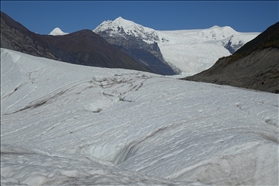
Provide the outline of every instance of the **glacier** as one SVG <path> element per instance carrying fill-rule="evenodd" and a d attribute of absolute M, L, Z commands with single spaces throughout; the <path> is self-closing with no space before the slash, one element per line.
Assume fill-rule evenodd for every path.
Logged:
<path fill-rule="evenodd" d="M 178 72 L 179 72 L 181 77 L 193 75 L 209 68 L 220 58 L 230 55 L 246 43 L 255 38 L 260 33 L 256 32 L 238 32 L 228 26 L 223 26 L 221 27 L 216 25 L 210 28 L 200 29 L 176 30 L 157 30 L 147 27 L 141 25 L 129 20 L 127 20 L 121 17 L 119 17 L 114 20 L 108 20 L 104 21 L 93 30 L 96 34 L 106 32 L 112 37 L 119 37 L 127 39 L 127 36 L 132 36 L 149 44 L 157 43 L 163 56 L 164 60 Z"/>
<path fill-rule="evenodd" d="M 33 56 L 1 48 L 1 185 L 278 185 L 278 125 L 278 95 L 270 93 L 214 84 L 184 81 L 171 77 L 130 70 L 80 66 Z"/>

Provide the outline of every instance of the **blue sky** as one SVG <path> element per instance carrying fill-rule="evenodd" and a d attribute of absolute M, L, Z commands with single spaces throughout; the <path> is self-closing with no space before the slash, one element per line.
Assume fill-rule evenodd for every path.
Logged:
<path fill-rule="evenodd" d="M 244 32 L 261 32 L 271 25 L 277 22 L 279 17 L 278 10 L 279 10 L 278 1 L 43 1 L 1 1 L 1 11 L 7 14 L 15 20 L 19 22 L 32 31 L 41 34 L 49 34 L 55 27 L 59 27 L 65 32 L 72 32 L 84 29 L 88 29 L 92 30 L 105 20 L 113 20 L 119 16 L 145 26 L 159 30 L 197 29 L 208 28 L 215 25 L 222 26 L 230 26 L 237 31 Z"/>

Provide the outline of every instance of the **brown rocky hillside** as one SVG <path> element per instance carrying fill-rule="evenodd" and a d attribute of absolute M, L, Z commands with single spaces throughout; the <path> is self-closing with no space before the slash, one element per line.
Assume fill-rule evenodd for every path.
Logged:
<path fill-rule="evenodd" d="M 136 70 L 152 72 L 151 70 L 139 63 L 129 56 L 117 48 L 113 46 L 100 36 L 89 30 L 83 30 L 61 36 L 43 35 L 37 34 L 29 30 L 19 23 L 15 21 L 5 13 L 1 12 L 1 48 L 5 48 L 29 54 L 31 55 L 53 59 L 70 63 L 84 65 L 100 67 L 117 68 L 131 69 Z"/>
<path fill-rule="evenodd" d="M 235 53 L 231 56 L 220 58 L 211 68 L 193 76 L 187 77 L 183 79 L 187 80 L 212 83 L 225 85 L 229 85 L 239 87 L 264 91 L 275 93 L 279 93 L 279 22 L 278 22 L 271 26 L 254 39 L 247 43 Z"/>

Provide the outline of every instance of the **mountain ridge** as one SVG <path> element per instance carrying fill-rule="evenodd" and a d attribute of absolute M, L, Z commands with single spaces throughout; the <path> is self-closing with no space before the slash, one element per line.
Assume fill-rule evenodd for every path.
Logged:
<path fill-rule="evenodd" d="M 90 30 L 83 30 L 64 35 L 41 35 L 30 31 L 21 24 L 15 21 L 2 11 L 1 14 L 1 47 L 10 49 L 33 55 L 75 64 L 113 68 L 123 68 L 151 72 L 151 71 L 141 64 L 115 47 L 111 45 L 104 39 Z"/>
<path fill-rule="evenodd" d="M 263 32 L 255 38 L 249 42 L 248 42 L 236 52 L 230 56 L 221 58 L 210 68 L 204 71 L 193 76 L 186 77 L 185 80 L 189 80 L 196 81 L 212 83 L 228 85 L 239 87 L 264 91 L 275 93 L 279 93 L 279 25 L 279 21 L 269 27 Z"/>

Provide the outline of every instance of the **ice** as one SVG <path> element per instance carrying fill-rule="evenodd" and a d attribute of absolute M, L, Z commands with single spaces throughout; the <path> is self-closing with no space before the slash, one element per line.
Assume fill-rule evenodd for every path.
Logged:
<path fill-rule="evenodd" d="M 1 185 L 191 185 L 278 185 L 278 95 L 270 93 L 218 85 L 184 81 L 171 77 L 130 70 L 101 68 L 80 66 L 32 56 L 6 49 L 1 49 Z"/>
<path fill-rule="evenodd" d="M 213 27 L 206 29 L 181 30 L 167 31 L 157 31 L 159 38 L 161 38 L 158 44 L 164 58 L 167 62 L 175 66 L 181 70 L 183 75 L 184 74 L 188 76 L 193 75 L 209 68 L 216 62 L 219 58 L 231 55 L 231 52 L 224 47 L 229 42 L 236 47 L 236 50 L 241 46 L 247 42 L 255 38 L 259 33 L 244 33 L 238 32 L 227 26 L 222 27 L 214 26 Z"/>

